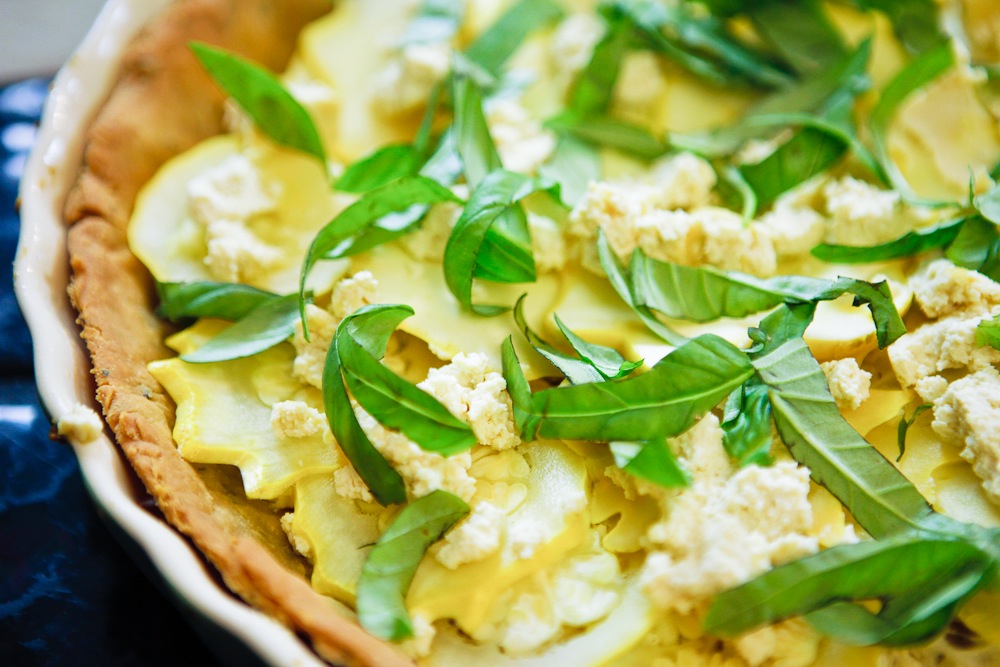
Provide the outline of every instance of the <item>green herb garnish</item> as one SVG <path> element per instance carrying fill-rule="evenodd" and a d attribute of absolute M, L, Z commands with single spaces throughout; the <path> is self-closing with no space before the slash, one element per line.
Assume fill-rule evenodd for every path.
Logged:
<path fill-rule="evenodd" d="M 285 341 L 293 335 L 298 314 L 299 295 L 292 294 L 284 297 L 276 297 L 262 302 L 250 310 L 240 319 L 196 350 L 180 356 L 183 361 L 191 363 L 208 363 L 226 361 L 255 355 Z"/>
<path fill-rule="evenodd" d="M 405 605 L 405 596 L 420 563 L 429 547 L 438 540 L 457 522 L 469 513 L 469 506 L 462 499 L 439 489 L 407 505 L 393 521 L 374 546 L 364 564 L 357 589 L 357 609 L 360 622 L 365 629 L 381 638 L 396 641 L 413 636 L 413 627 Z"/>
<path fill-rule="evenodd" d="M 327 160 L 320 136 L 308 112 L 284 87 L 278 79 L 265 69 L 233 53 L 199 42 L 190 42 L 190 48 L 205 69 L 222 89 L 239 104 L 262 132 L 278 143 L 316 157 L 326 171 Z"/>
<path fill-rule="evenodd" d="M 637 477 L 666 488 L 676 488 L 690 486 L 690 478 L 687 472 L 681 467 L 665 439 L 661 437 L 644 442 L 632 442 L 614 441 L 608 444 L 617 466 L 623 470 Z"/>
<path fill-rule="evenodd" d="M 234 321 L 242 319 L 252 310 L 266 302 L 280 298 L 276 294 L 240 283 L 202 282 L 175 282 L 157 283 L 157 291 L 160 301 L 157 311 L 158 315 L 172 321 L 209 317 Z"/>

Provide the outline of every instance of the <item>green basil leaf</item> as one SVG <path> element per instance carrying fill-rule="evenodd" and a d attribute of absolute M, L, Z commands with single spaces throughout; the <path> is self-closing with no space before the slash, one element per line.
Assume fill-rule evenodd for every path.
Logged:
<path fill-rule="evenodd" d="M 401 432 L 422 448 L 446 456 L 467 450 L 476 444 L 477 440 L 468 424 L 458 419 L 432 396 L 401 378 L 379 362 L 380 354 L 374 354 L 353 337 L 352 331 L 363 330 L 372 310 L 361 310 L 352 317 L 352 327 L 339 329 L 337 342 L 344 379 L 349 390 L 361 406 L 385 427 Z M 382 309 L 395 309 L 403 319 L 414 312 L 407 306 L 381 306 Z"/>
<path fill-rule="evenodd" d="M 666 488 L 679 488 L 689 486 L 691 481 L 689 475 L 680 465 L 665 439 L 661 437 L 644 442 L 632 442 L 614 441 L 608 444 L 618 467 L 637 477 Z"/>
<path fill-rule="evenodd" d="M 718 85 L 748 85 L 766 88 L 773 88 L 787 85 L 793 77 L 763 54 L 738 40 L 729 30 L 726 23 L 713 16 L 700 15 L 686 3 L 668 6 L 649 0 L 616 0 L 603 4 L 602 11 L 607 15 L 628 17 L 651 49 L 674 61 L 692 73 Z"/>
<path fill-rule="evenodd" d="M 756 216 L 759 208 L 757 194 L 744 177 L 740 169 L 733 165 L 717 160 L 712 163 L 718 178 L 716 189 L 726 206 L 740 212 L 747 224 L 751 223 Z"/>
<path fill-rule="evenodd" d="M 934 531 L 953 536 L 964 531 L 962 524 L 933 513 L 929 505 L 906 478 L 844 420 L 831 394 L 821 368 L 801 338 L 795 338 L 754 359 L 753 364 L 762 381 L 768 386 L 769 396 L 778 433 L 795 459 L 810 469 L 812 478 L 839 499 L 868 533 L 877 538 L 910 529 Z"/>
<path fill-rule="evenodd" d="M 778 567 L 716 598 L 706 618 L 706 631 L 724 636 L 733 636 L 782 619 L 807 614 L 810 621 L 819 623 L 824 631 L 849 642 L 867 644 L 882 640 L 941 609 L 954 610 L 953 604 L 963 599 L 993 576 L 996 563 L 975 546 L 959 540 L 929 539 L 924 534 L 910 532 L 886 539 L 838 546 Z M 871 616 L 878 620 L 873 624 L 870 619 L 837 613 L 839 626 L 829 622 L 819 610 L 830 609 L 843 610 L 844 600 L 862 600 L 881 598 L 884 604 L 879 614 Z M 951 613 L 945 618 L 935 618 L 937 632 L 946 625 Z"/>
<path fill-rule="evenodd" d="M 724 446 L 728 454 L 742 465 L 752 464 L 767 465 L 771 463 L 770 450 L 772 445 L 771 408 L 766 385 L 752 378 L 735 390 L 727 399 L 721 424 Z"/>
<path fill-rule="evenodd" d="M 520 0 L 512 6 L 490 27 L 479 36 L 466 50 L 467 57 L 495 76 L 499 76 L 502 66 L 517 49 L 528 34 L 563 17 L 562 6 L 552 0 Z"/>
<path fill-rule="evenodd" d="M 670 143 L 653 135 L 646 129 L 628 122 L 602 115 L 582 115 L 571 112 L 565 112 L 547 120 L 545 126 L 558 133 L 571 136 L 593 145 L 614 148 L 644 160 L 653 160 L 663 156 L 671 150 Z"/>
<path fill-rule="evenodd" d="M 903 415 L 899 423 L 897 430 L 897 439 L 899 455 L 895 461 L 899 462 L 905 453 L 905 447 L 906 437 L 909 429 L 920 415 L 927 410 L 934 406 L 928 403 L 917 406 L 909 419 Z"/>
<path fill-rule="evenodd" d="M 172 321 L 194 318 L 217 318 L 235 321 L 243 318 L 254 308 L 279 297 L 273 293 L 242 284 L 205 281 L 201 282 L 175 282 L 157 283 L 157 291 L 160 301 L 157 311 L 158 315 Z"/>
<path fill-rule="evenodd" d="M 921 54 L 945 42 L 946 38 L 938 27 L 939 6 L 932 0 L 855 0 L 856 4 L 865 9 L 881 11 L 888 17 L 898 38 L 912 54 Z"/>
<path fill-rule="evenodd" d="M 766 207 L 775 201 L 778 196 L 792 189 L 816 175 L 824 172 L 834 164 L 846 153 L 847 145 L 840 138 L 814 127 L 806 127 L 796 132 L 791 138 L 776 149 L 773 153 L 757 163 L 740 165 L 739 169 L 743 177 L 756 194 L 759 207 Z"/>
<path fill-rule="evenodd" d="M 757 32 L 800 74 L 824 69 L 846 53 L 846 48 L 840 35 L 829 19 L 822 5 L 816 0 L 803 0 L 795 3 L 768 1 L 749 4 L 747 11 Z"/>
<path fill-rule="evenodd" d="M 209 363 L 242 358 L 254 355 L 285 341 L 294 334 L 294 325 L 297 318 L 299 297 L 295 294 L 265 301 L 251 310 L 242 318 L 208 341 L 195 351 L 182 355 L 181 359 L 189 363 Z"/>
<path fill-rule="evenodd" d="M 603 379 L 610 380 L 620 379 L 627 376 L 642 365 L 644 361 L 630 361 L 626 359 L 614 348 L 587 342 L 574 333 L 554 313 L 554 319 L 561 332 L 581 359 L 593 366 L 600 374 Z"/>
<path fill-rule="evenodd" d="M 870 127 L 876 155 L 895 190 L 910 201 L 926 205 L 941 205 L 942 202 L 921 199 L 913 192 L 899 168 L 892 159 L 888 147 L 889 131 L 897 110 L 910 95 L 948 71 L 954 64 L 954 57 L 951 47 L 946 43 L 925 52 L 906 66 L 896 76 L 885 88 L 870 117 Z"/>
<path fill-rule="evenodd" d="M 322 379 L 322 387 L 324 407 L 331 430 L 341 450 L 380 504 L 389 505 L 406 501 L 406 489 L 402 478 L 389 464 L 371 442 L 359 424 L 343 379 L 338 341 L 340 330 L 351 326 L 352 316 L 342 320 L 327 352 Z M 388 311 L 385 318 L 381 318 L 373 325 L 370 321 L 368 343 L 373 348 L 368 351 L 381 356 L 384 352 L 386 341 L 398 322 L 394 318 L 398 315 L 393 311 Z"/>
<path fill-rule="evenodd" d="M 812 255 L 823 261 L 835 263 L 864 263 L 889 260 L 916 255 L 926 251 L 945 247 L 952 243 L 966 222 L 966 216 L 908 233 L 898 239 L 874 246 L 856 246 L 821 244 L 811 250 Z"/>
<path fill-rule="evenodd" d="M 991 318 L 985 318 L 978 324 L 976 332 L 976 344 L 978 347 L 989 346 L 1000 351 L 1000 316 L 995 316 Z"/>
<path fill-rule="evenodd" d="M 594 366 L 580 358 L 564 353 L 542 339 L 528 326 L 523 311 L 523 305 L 526 295 L 522 295 L 516 303 L 513 312 L 515 322 L 531 346 L 554 365 L 573 384 L 605 381 L 604 377 Z"/>
<path fill-rule="evenodd" d="M 300 276 L 300 309 L 304 317 L 304 297 L 306 280 L 316 262 L 322 259 L 331 259 L 346 256 L 359 248 L 351 243 L 355 236 L 389 214 L 404 211 L 418 206 L 446 202 L 457 202 L 461 201 L 446 187 L 426 177 L 416 176 L 389 183 L 367 193 L 338 215 L 318 232 L 305 256 Z"/>
<path fill-rule="evenodd" d="M 462 161 L 466 181 L 471 189 L 477 186 L 487 174 L 502 167 L 501 161 L 489 131 L 482 105 L 482 92 L 472 77 L 462 72 L 457 72 L 453 78 L 454 121 L 452 130 L 455 138 L 456 149 Z"/>
<path fill-rule="evenodd" d="M 450 40 L 460 29 L 465 10 L 464 3 L 459 0 L 424 0 L 419 10 L 408 24 L 400 40 L 400 45 L 441 42 Z"/>
<path fill-rule="evenodd" d="M 609 245 L 603 230 L 599 230 L 597 243 L 598 253 L 601 265 L 607 275 L 609 282 L 625 303 L 629 305 L 648 329 L 670 345 L 677 346 L 683 345 L 688 339 L 661 322 L 647 306 L 638 303 L 632 291 L 632 285 L 633 281 L 631 275 L 611 249 Z"/>
<path fill-rule="evenodd" d="M 981 216 L 970 216 L 959 229 L 955 237 L 945 251 L 946 257 L 959 266 L 978 271 L 994 280 L 1000 279 L 1000 231 L 998 227 Z"/>
<path fill-rule="evenodd" d="M 561 136 L 549 161 L 539 167 L 539 176 L 559 184 L 561 201 L 568 207 L 573 207 L 585 194 L 590 182 L 600 180 L 602 173 L 602 166 L 599 153 L 593 146 L 570 136 Z"/>
<path fill-rule="evenodd" d="M 703 335 L 688 342 L 659 361 L 649 372 L 623 380 L 582 384 L 539 391 L 530 396 L 530 404 L 519 403 L 526 397 L 512 393 L 515 404 L 515 419 L 524 439 L 555 438 L 602 441 L 619 440 L 646 440 L 677 435 L 688 428 L 754 373 L 745 353 L 715 335 Z M 509 384 L 518 381 L 516 377 L 507 380 Z"/>
<path fill-rule="evenodd" d="M 633 29 L 629 21 L 615 20 L 610 23 L 604 36 L 594 47 L 591 57 L 586 67 L 580 72 L 572 91 L 568 106 L 571 111 L 580 115 L 604 114 L 609 110 L 622 64 L 629 50 L 634 46 Z"/>
<path fill-rule="evenodd" d="M 190 48 L 201 64 L 220 87 L 251 117 L 258 129 L 278 143 L 316 157 L 326 171 L 327 167 L 325 151 L 319 134 L 308 112 L 284 87 L 276 77 L 263 68 L 233 53 L 199 42 L 190 42 Z"/>
<path fill-rule="evenodd" d="M 557 186 L 552 183 L 535 179 L 516 173 L 499 170 L 491 173 L 475 188 L 446 245 L 443 261 L 446 282 L 451 292 L 463 306 L 480 315 L 493 315 L 506 311 L 508 307 L 489 305 L 477 305 L 472 303 L 473 278 L 477 275 L 477 267 L 482 261 L 481 253 L 490 227 L 526 197 L 538 191 L 555 191 Z M 504 272 L 517 269 L 519 264 L 530 266 L 533 279 L 534 267 L 529 238 L 509 247 L 518 253 L 506 256 L 509 263 L 499 263 L 495 266 L 492 279 L 502 278 L 510 282 L 516 282 L 523 272 L 512 275 Z"/>
<path fill-rule="evenodd" d="M 995 224 L 1000 224 L 1000 187 L 993 187 L 990 191 L 974 200 L 975 207 L 985 219 Z"/>
<path fill-rule="evenodd" d="M 360 622 L 366 630 L 381 638 L 395 641 L 413 636 L 413 627 L 405 605 L 405 596 L 420 563 L 429 547 L 436 542 L 457 522 L 469 513 L 469 507 L 462 499 L 439 489 L 407 505 L 393 521 L 371 550 L 363 566 L 357 589 L 357 609 Z"/>
<path fill-rule="evenodd" d="M 335 183 L 335 188 L 343 192 L 364 193 L 380 187 L 398 179 L 416 174 L 419 169 L 423 155 L 411 144 L 392 144 L 381 148 L 349 166 Z"/>
<path fill-rule="evenodd" d="M 800 303 L 833 300 L 847 293 L 855 296 L 855 305 L 867 304 L 875 322 L 879 347 L 884 349 L 907 331 L 894 304 L 886 281 L 875 284 L 855 279 L 842 277 L 834 281 L 800 276 L 779 276 L 763 279 L 733 271 L 724 271 L 710 267 L 692 267 L 655 260 L 636 249 L 631 264 L 632 293 L 636 303 L 660 312 L 669 317 L 705 322 L 725 317 L 739 317 L 769 309 L 782 303 Z"/>

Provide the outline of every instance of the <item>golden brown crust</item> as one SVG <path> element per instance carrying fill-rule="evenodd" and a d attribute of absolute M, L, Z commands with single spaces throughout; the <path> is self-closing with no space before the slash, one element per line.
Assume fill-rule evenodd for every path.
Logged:
<path fill-rule="evenodd" d="M 236 50 L 277 70 L 287 61 L 294 37 L 304 24 L 330 7 L 326 0 L 177 0 L 127 49 L 118 82 L 89 131 L 81 174 L 67 201 L 68 243 L 72 275 L 70 293 L 93 364 L 99 403 L 126 457 L 168 521 L 191 540 L 217 570 L 227 585 L 247 602 L 309 637 L 317 651 L 327 660 L 354 665 L 400 666 L 413 664 L 391 646 L 370 636 L 309 586 L 301 571 L 261 542 L 247 520 L 217 496 L 219 484 L 208 487 L 193 467 L 179 456 L 171 435 L 174 404 L 147 370 L 146 363 L 171 355 L 162 343 L 167 327 L 154 316 L 155 294 L 152 278 L 128 249 L 125 230 L 138 190 L 166 160 L 220 130 L 223 98 L 187 50 L 187 40 L 198 39 Z"/>

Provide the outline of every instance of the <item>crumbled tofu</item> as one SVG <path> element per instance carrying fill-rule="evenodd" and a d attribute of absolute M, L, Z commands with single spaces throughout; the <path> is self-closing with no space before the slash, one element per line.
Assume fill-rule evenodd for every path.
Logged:
<path fill-rule="evenodd" d="M 592 12 L 577 12 L 571 14 L 561 21 L 553 33 L 550 44 L 550 54 L 555 70 L 572 75 L 579 72 L 589 63 L 594 47 L 602 37 L 605 30 L 604 23 Z"/>
<path fill-rule="evenodd" d="M 340 280 L 333 290 L 330 309 L 336 319 L 343 319 L 362 307 L 376 302 L 378 282 L 370 271 L 361 271 L 350 277 Z"/>
<path fill-rule="evenodd" d="M 766 230 L 772 241 L 777 255 L 785 257 L 803 255 L 822 242 L 826 231 L 826 220 L 814 208 L 787 203 L 779 199 L 771 210 L 762 216 L 757 224 L 761 225 Z"/>
<path fill-rule="evenodd" d="M 293 364 L 293 376 L 303 382 L 322 390 L 322 379 L 326 356 L 337 329 L 338 321 L 331 313 L 312 304 L 307 304 L 305 311 L 310 340 L 305 339 L 302 322 L 297 319 L 295 323 L 295 332 L 292 341 L 296 354 Z"/>
<path fill-rule="evenodd" d="M 347 465 L 334 471 L 333 479 L 335 492 L 342 497 L 354 500 L 358 500 L 370 503 L 374 501 L 374 497 L 366 484 L 352 465 Z"/>
<path fill-rule="evenodd" d="M 658 530 L 649 534 L 656 541 L 643 569 L 642 580 L 647 593 L 658 606 L 687 613 L 699 608 L 717 593 L 740 584 L 777 565 L 818 551 L 818 539 L 807 534 L 813 523 L 812 508 L 808 499 L 810 487 L 808 470 L 790 461 L 782 461 L 770 467 L 747 466 L 725 481 L 697 479 L 691 487 L 669 499 L 666 505 L 668 516 Z"/>
<path fill-rule="evenodd" d="M 435 86 L 442 81 L 450 69 L 451 47 L 445 42 L 417 43 L 405 45 L 398 56 L 394 58 L 374 77 L 372 99 L 375 109 L 381 114 L 390 118 L 408 115 L 423 109 Z"/>
<path fill-rule="evenodd" d="M 946 378 L 938 375 L 924 377 L 918 380 L 914 386 L 914 388 L 921 400 L 927 403 L 933 403 L 943 395 L 948 387 L 948 382 Z"/>
<path fill-rule="evenodd" d="M 432 622 L 423 615 L 418 613 L 412 615 L 411 622 L 414 633 L 412 637 L 400 643 L 399 647 L 404 653 L 412 658 L 419 659 L 429 655 L 436 635 L 436 629 Z"/>
<path fill-rule="evenodd" d="M 400 242 L 410 256 L 414 259 L 420 261 L 440 263 L 443 259 L 444 251 L 452 230 L 463 210 L 458 204 L 448 202 L 432 206 L 424 219 L 419 230 L 403 236 Z"/>
<path fill-rule="evenodd" d="M 943 395 L 934 402 L 934 419 L 931 426 L 941 437 L 965 446 L 960 455 L 972 464 L 974 472 L 982 479 L 983 487 L 994 502 L 1000 503 L 1000 374 L 994 367 L 987 367 L 963 378 L 952 382 Z"/>
<path fill-rule="evenodd" d="M 308 559 L 312 560 L 312 549 L 310 543 L 299 535 L 294 529 L 294 512 L 287 512 L 280 517 L 280 524 L 290 543 L 297 552 Z"/>
<path fill-rule="evenodd" d="M 272 406 L 271 419 L 271 426 L 277 437 L 287 438 L 301 438 L 321 433 L 328 428 L 326 417 L 321 412 L 302 401 L 290 400 L 278 402 Z"/>
<path fill-rule="evenodd" d="M 469 475 L 468 471 L 471 464 L 471 456 L 468 451 L 446 457 L 424 450 L 401 433 L 387 429 L 361 407 L 357 406 L 355 411 L 359 424 L 373 445 L 403 478 L 412 497 L 419 498 L 437 490 L 444 490 L 454 494 L 466 501 L 470 501 L 476 490 L 476 480 Z"/>
<path fill-rule="evenodd" d="M 470 354 L 458 353 L 447 366 L 430 370 L 426 379 L 417 386 L 435 397 L 455 416 L 468 422 L 480 443 L 498 450 L 510 449 L 522 443 L 513 419 L 513 410 L 510 397 L 506 390 L 506 382 L 501 374 L 489 369 L 488 360 L 484 355 L 476 353 Z"/>
<path fill-rule="evenodd" d="M 980 318 L 967 318 L 955 315 L 927 324 L 910 333 L 904 335 L 888 348 L 888 355 L 894 371 L 901 384 L 905 387 L 913 386 L 924 377 L 936 375 L 948 369 L 963 369 L 975 371 L 996 363 L 1000 363 L 1000 352 L 988 346 L 976 347 L 976 330 Z"/>
<path fill-rule="evenodd" d="M 258 277 L 277 266 L 282 261 L 282 250 L 263 241 L 242 223 L 226 220 L 219 220 L 208 225 L 205 230 L 207 253 L 204 261 L 211 275 L 214 279 L 226 282 L 252 282 Z"/>
<path fill-rule="evenodd" d="M 69 412 L 58 419 L 56 427 L 58 434 L 74 444 L 87 444 L 98 439 L 103 432 L 104 423 L 100 416 L 92 409 L 81 404 L 75 404 Z"/>
<path fill-rule="evenodd" d="M 651 189 L 650 198 L 653 206 L 662 209 L 672 209 L 681 208 L 690 209 L 710 205 L 712 198 L 712 193 L 717 183 L 717 177 L 715 171 L 707 161 L 691 153 L 681 153 L 658 160 L 653 164 L 646 182 Z"/>
<path fill-rule="evenodd" d="M 552 271 L 557 271 L 565 267 L 568 257 L 567 241 L 562 229 L 555 221 L 547 217 L 528 212 L 527 216 L 532 242 L 532 249 L 537 271 L 541 273 Z"/>
<path fill-rule="evenodd" d="M 984 315 L 1000 304 L 1000 285 L 981 273 L 956 266 L 949 260 L 943 258 L 932 261 L 910 277 L 909 286 L 913 291 L 915 299 L 925 314 L 932 318 L 937 318 L 958 313 L 977 315 Z"/>
<path fill-rule="evenodd" d="M 496 146 L 502 164 L 508 170 L 526 174 L 533 174 L 553 153 L 556 143 L 556 137 L 552 132 L 544 128 L 517 100 L 507 97 L 487 99 L 484 111 L 491 136 Z"/>
<path fill-rule="evenodd" d="M 843 359 L 821 363 L 821 367 L 827 379 L 830 390 L 840 409 L 845 410 L 855 410 L 869 397 L 872 374 L 867 371 L 862 370 L 854 358 L 850 357 Z"/>
<path fill-rule="evenodd" d="M 189 181 L 187 191 L 188 207 L 193 219 L 200 224 L 206 226 L 218 221 L 246 222 L 254 217 L 275 211 L 278 193 L 266 190 L 257 170 L 249 158 L 244 155 L 234 155 Z"/>
<path fill-rule="evenodd" d="M 828 182 L 823 189 L 826 211 L 830 220 L 826 238 L 829 243 L 860 246 L 875 245 L 895 239 L 911 231 L 917 225 L 909 210 L 904 206 L 899 194 L 892 190 L 884 190 L 861 180 L 849 176 L 838 180 Z"/>
<path fill-rule="evenodd" d="M 745 634 L 734 640 L 735 647 L 742 658 L 752 667 L 759 667 L 767 662 L 784 667 L 803 667 L 814 664 L 818 655 L 821 637 L 804 619 L 793 619 L 770 626 L 766 626 Z"/>
<path fill-rule="evenodd" d="M 473 507 L 472 512 L 456 526 L 446 534 L 435 556 L 438 561 L 450 569 L 455 569 L 466 563 L 481 561 L 499 550 L 505 526 L 506 513 L 492 503 L 482 502 Z"/>

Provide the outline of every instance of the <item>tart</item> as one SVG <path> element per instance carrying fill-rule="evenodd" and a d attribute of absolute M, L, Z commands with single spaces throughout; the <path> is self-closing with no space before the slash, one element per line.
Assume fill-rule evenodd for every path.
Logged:
<path fill-rule="evenodd" d="M 989 437 L 996 375 L 991 323 L 1000 295 L 992 273 L 993 165 L 1000 154 L 1000 135 L 982 69 L 996 45 L 988 2 L 923 8 L 908 16 L 802 2 L 795 11 L 817 34 L 802 44 L 773 4 L 746 11 L 717 4 L 581 3 L 338 3 L 177 0 L 130 45 L 112 93 L 90 127 L 80 175 L 66 200 L 71 286 L 106 423 L 165 519 L 193 543 L 236 595 L 305 636 L 324 660 L 360 665 L 427 664 L 862 664 L 886 659 L 998 661 L 991 609 L 998 472 Z M 260 305 L 236 315 L 192 309 L 189 289 L 251 295 Z M 236 52 L 282 75 L 293 103 L 270 87 L 260 108 L 239 84 L 260 76 Z M 264 345 L 261 312 L 285 334 Z M 924 645 L 947 631 L 952 639 L 907 653 L 892 646 Z M 310 119 L 274 128 L 303 108 Z"/>

